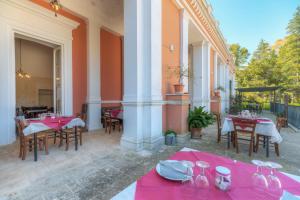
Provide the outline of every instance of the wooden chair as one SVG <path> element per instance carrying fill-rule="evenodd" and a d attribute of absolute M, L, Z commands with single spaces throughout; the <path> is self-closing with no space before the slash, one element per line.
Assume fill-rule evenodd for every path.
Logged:
<path fill-rule="evenodd" d="M 239 118 L 233 118 L 234 132 L 234 144 L 236 148 L 236 152 L 239 153 L 239 147 L 238 140 L 241 140 L 250 141 L 249 146 L 249 155 L 250 157 L 252 155 L 252 151 L 255 151 L 255 136 L 256 120 Z"/>
<path fill-rule="evenodd" d="M 27 152 L 27 150 L 32 151 L 34 142 L 33 139 L 33 135 L 31 135 L 25 136 L 23 132 L 23 131 L 26 126 L 25 120 L 22 120 L 16 119 L 16 122 L 18 133 L 20 137 L 20 141 L 19 156 L 23 160 L 25 160 Z M 48 154 L 48 137 L 47 133 L 43 132 L 39 132 L 37 136 L 39 148 L 41 150 L 45 149 L 45 153 Z"/>
<path fill-rule="evenodd" d="M 104 113 L 104 121 L 105 127 L 105 131 L 106 133 L 108 129 L 110 135 L 111 131 L 111 129 L 114 128 L 114 130 L 117 125 L 120 133 L 121 129 L 121 123 L 119 119 L 112 118 L 111 116 L 111 112 L 108 111 Z"/>
<path fill-rule="evenodd" d="M 63 141 L 65 140 L 66 146 L 65 150 L 67 151 L 69 147 L 69 144 L 74 141 L 75 141 L 75 127 L 73 128 L 63 129 L 60 136 L 60 145 L 58 146 L 62 146 L 63 145 Z M 79 141 L 80 147 L 82 144 L 82 138 L 83 128 L 77 127 L 77 138 Z"/>
<path fill-rule="evenodd" d="M 273 145 L 275 149 L 275 152 L 277 156 L 280 156 L 279 145 L 278 143 L 272 143 L 271 144 L 270 139 L 272 137 L 260 134 L 257 134 L 256 137 L 256 152 L 258 152 L 260 142 L 264 143 L 263 144 L 263 148 L 266 148 L 266 157 L 269 157 L 269 149 L 270 145 Z M 279 133 L 280 133 L 281 128 L 285 126 L 286 120 L 285 118 L 277 118 L 276 123 L 276 127 Z"/>

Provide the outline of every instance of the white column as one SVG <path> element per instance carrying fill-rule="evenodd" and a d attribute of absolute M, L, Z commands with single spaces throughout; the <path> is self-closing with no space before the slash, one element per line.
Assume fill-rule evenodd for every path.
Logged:
<path fill-rule="evenodd" d="M 203 50 L 203 46 L 201 41 L 200 43 L 196 43 L 192 44 L 193 50 L 193 87 L 192 106 L 195 107 L 204 106 L 203 98 L 204 96 L 204 91 L 202 86 L 203 74 Z"/>
<path fill-rule="evenodd" d="M 136 0 L 125 0 L 124 3 L 124 87 L 124 96 L 123 100 L 124 112 L 124 132 L 120 143 L 124 147 L 136 150 L 140 150 L 144 148 L 150 149 L 155 148 L 163 142 L 162 131 L 162 98 L 161 94 L 162 74 L 161 49 L 161 0 L 144 1 Z"/>
<path fill-rule="evenodd" d="M 95 22 L 89 19 L 88 26 L 88 81 L 88 95 L 87 99 L 88 105 L 88 130 L 95 130 L 101 128 L 100 120 L 101 116 L 101 110 L 100 83 L 101 85 L 100 78 L 100 26 Z"/>
<path fill-rule="evenodd" d="M 203 42 L 203 76 L 202 83 L 204 94 L 204 105 L 206 110 L 209 111 L 210 111 L 210 44 L 207 42 Z"/>
<path fill-rule="evenodd" d="M 218 56 L 217 52 L 214 52 L 214 88 L 212 89 L 216 89 L 219 85 L 218 84 L 218 72 L 219 74 L 218 67 Z"/>
<path fill-rule="evenodd" d="M 188 71 L 188 42 L 189 22 L 189 20 L 187 12 L 183 8 L 180 12 L 180 17 L 181 41 L 181 50 L 180 55 L 181 71 L 189 72 Z M 184 85 L 184 92 L 188 92 L 189 88 L 188 83 L 189 85 L 189 77 L 183 77 L 182 80 L 181 80 Z"/>
<path fill-rule="evenodd" d="M 16 100 L 15 95 L 15 65 L 14 52 L 15 54 L 14 45 L 14 40 L 10 25 L 5 24 L 5 20 L 0 20 L 0 80 L 0 125 L 1 129 L 0 140 L 0 145 L 8 144 L 13 142 L 16 138 L 15 137 L 15 124 L 14 120 L 15 114 L 15 104 Z"/>

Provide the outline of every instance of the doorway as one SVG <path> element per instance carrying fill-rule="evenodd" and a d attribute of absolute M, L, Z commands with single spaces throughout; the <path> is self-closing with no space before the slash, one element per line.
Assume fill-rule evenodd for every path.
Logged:
<path fill-rule="evenodd" d="M 61 113 L 61 72 L 61 50 L 60 46 L 17 34 L 15 36 L 15 68 L 16 74 L 15 78 L 16 84 L 16 115 L 25 115 L 25 118 L 33 118 L 38 116 L 39 114 L 47 112 L 54 112 Z"/>

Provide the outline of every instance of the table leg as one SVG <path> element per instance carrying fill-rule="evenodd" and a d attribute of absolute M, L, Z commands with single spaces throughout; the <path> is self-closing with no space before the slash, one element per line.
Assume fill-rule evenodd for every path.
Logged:
<path fill-rule="evenodd" d="M 78 143 L 77 130 L 77 126 L 75 126 L 75 149 L 77 152 L 78 148 Z"/>
<path fill-rule="evenodd" d="M 227 132 L 227 146 L 228 150 L 230 147 L 231 137 L 229 136 L 231 136 L 230 132 Z"/>
<path fill-rule="evenodd" d="M 34 161 L 37 161 L 37 133 L 34 133 Z"/>

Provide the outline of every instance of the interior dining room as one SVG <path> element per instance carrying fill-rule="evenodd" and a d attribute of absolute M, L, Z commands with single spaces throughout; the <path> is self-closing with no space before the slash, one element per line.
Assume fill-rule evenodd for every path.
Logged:
<path fill-rule="evenodd" d="M 56 45 L 19 35 L 15 35 L 15 55 L 16 87 L 16 115 L 23 115 L 27 118 L 37 117 L 40 113 L 53 112 L 56 104 L 54 96 L 59 96 L 56 89 L 58 89 L 60 78 L 58 69 L 54 67 L 59 67 L 59 65 L 54 65 L 55 60 L 58 60 L 55 55 Z"/>

